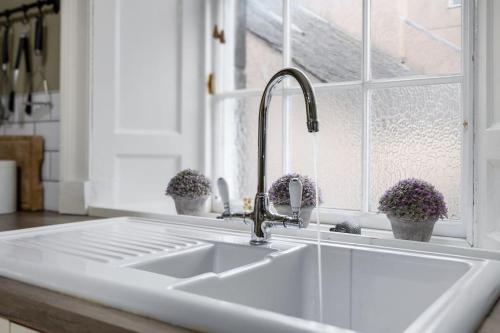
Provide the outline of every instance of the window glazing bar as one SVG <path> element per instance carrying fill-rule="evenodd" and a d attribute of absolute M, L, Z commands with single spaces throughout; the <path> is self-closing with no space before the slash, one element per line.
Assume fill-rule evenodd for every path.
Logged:
<path fill-rule="evenodd" d="M 370 10 L 371 0 L 363 0 L 362 16 L 363 18 L 362 22 L 363 58 L 362 68 L 363 92 L 363 115 L 362 138 L 362 169 L 361 210 L 364 214 L 369 211 L 369 195 L 370 185 L 369 162 L 370 126 L 369 122 L 370 118 L 369 109 L 369 92 L 366 83 L 370 81 L 371 77 L 370 68 Z"/>
<path fill-rule="evenodd" d="M 290 172 L 291 154 L 292 152 L 290 148 L 292 146 L 291 142 L 290 131 L 291 122 L 290 124 L 290 97 L 285 93 L 290 84 L 288 79 L 283 80 L 283 87 L 281 90 L 283 91 L 282 106 L 282 173 L 286 174 Z M 291 64 L 291 49 L 290 36 L 291 32 L 290 27 L 290 0 L 283 0 L 282 6 L 283 14 L 283 67 L 289 67 Z"/>

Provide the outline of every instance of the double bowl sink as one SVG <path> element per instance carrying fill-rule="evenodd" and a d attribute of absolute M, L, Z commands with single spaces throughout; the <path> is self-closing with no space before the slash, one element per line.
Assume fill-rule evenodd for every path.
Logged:
<path fill-rule="evenodd" d="M 184 327 L 206 332 L 386 332 L 469 332 L 474 330 L 498 296 L 500 289 L 500 264 L 494 260 L 326 241 L 321 244 L 321 265 L 318 265 L 318 247 L 314 241 L 300 238 L 276 237 L 266 246 L 250 246 L 248 234 L 236 231 L 130 218 L 118 218 L 12 232 L 0 234 L 0 275 L 98 302 Z"/>

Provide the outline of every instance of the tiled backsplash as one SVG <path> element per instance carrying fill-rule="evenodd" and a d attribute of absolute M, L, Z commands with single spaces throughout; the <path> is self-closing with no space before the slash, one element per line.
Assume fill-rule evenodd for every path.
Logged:
<path fill-rule="evenodd" d="M 11 114 L 7 120 L 3 121 L 0 127 L 0 135 L 40 135 L 44 137 L 44 160 L 42 168 L 42 177 L 44 188 L 44 206 L 46 210 L 58 211 L 59 201 L 59 152 L 60 148 L 59 137 L 60 132 L 59 127 L 60 112 L 59 93 L 54 91 L 51 95 L 52 107 L 40 106 L 33 106 L 32 115 L 28 116 L 24 112 L 26 96 L 16 96 L 15 112 Z M 35 93 L 33 96 L 33 102 L 46 102 L 46 96 L 41 93 Z M 6 101 L 3 99 L 4 106 Z"/>

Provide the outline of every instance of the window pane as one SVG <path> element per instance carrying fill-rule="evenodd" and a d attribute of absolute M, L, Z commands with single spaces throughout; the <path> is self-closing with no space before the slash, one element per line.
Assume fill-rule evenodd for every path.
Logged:
<path fill-rule="evenodd" d="M 461 7 L 449 7 L 449 0 L 372 0 L 371 11 L 371 70 L 374 78 L 384 78 L 399 77 L 411 75 L 424 75 L 455 74 L 461 72 Z"/>
<path fill-rule="evenodd" d="M 362 64 L 362 0 L 292 0 L 291 5 L 291 27 L 292 63 L 306 72 L 313 82 L 334 82 L 360 80 Z"/>
<path fill-rule="evenodd" d="M 382 89 L 372 91 L 370 103 L 371 123 L 370 167 L 371 179 L 371 210 L 376 211 L 378 207 L 378 200 L 385 190 L 399 180 L 410 177 L 421 178 L 435 185 L 437 189 L 443 193 L 449 210 L 449 217 L 459 217 L 462 131 L 461 102 L 461 90 L 459 84 Z"/>
<path fill-rule="evenodd" d="M 283 64 L 282 55 L 283 39 L 282 0 L 233 0 L 225 2 L 225 23 L 226 42 L 223 46 L 224 54 L 224 66 L 223 70 L 225 90 L 246 89 L 263 89 L 271 76 L 281 68 Z"/>
<path fill-rule="evenodd" d="M 219 103 L 219 107 L 217 120 L 220 125 L 216 127 L 220 129 L 216 133 L 215 153 L 218 173 L 215 178 L 223 176 L 229 182 L 231 197 L 237 201 L 242 198 L 255 196 L 257 188 L 257 167 L 258 117 L 260 97 L 250 97 L 246 98 L 229 98 Z M 282 174 L 282 108 L 280 96 L 274 96 L 271 103 L 268 121 L 267 144 L 267 171 L 268 179 L 275 179 Z"/>
<path fill-rule="evenodd" d="M 322 190 L 324 203 L 322 207 L 359 210 L 361 206 L 361 175 L 362 159 L 361 144 L 362 122 L 362 94 L 360 89 L 317 93 L 318 117 L 320 130 L 318 134 L 319 147 L 318 166 L 318 184 Z M 314 139 L 312 134 L 307 131 L 303 96 L 292 96 L 291 123 L 290 135 L 291 139 L 291 159 L 292 163 L 291 170 L 303 174 L 313 176 L 314 169 L 313 160 L 313 149 Z"/>

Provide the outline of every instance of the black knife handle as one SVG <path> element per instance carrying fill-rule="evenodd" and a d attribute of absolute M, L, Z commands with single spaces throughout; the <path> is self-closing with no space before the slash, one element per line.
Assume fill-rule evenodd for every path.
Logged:
<path fill-rule="evenodd" d="M 23 41 L 23 47 L 25 59 L 25 63 L 26 73 L 29 74 L 32 72 L 31 58 L 30 53 L 29 39 L 28 36 L 26 36 Z"/>
<path fill-rule="evenodd" d="M 19 69 L 20 64 L 22 56 L 23 50 L 24 50 L 25 36 L 21 36 L 19 39 L 18 47 L 17 51 L 16 58 L 14 66 L 15 69 Z"/>
<path fill-rule="evenodd" d="M 39 15 L 36 19 L 35 28 L 35 39 L 34 48 L 35 54 L 42 54 L 43 50 L 44 35 L 44 31 L 43 16 Z"/>
<path fill-rule="evenodd" d="M 25 112 L 27 115 L 31 115 L 32 111 L 32 95 L 30 91 L 27 96 L 27 102 L 25 106 Z"/>
<path fill-rule="evenodd" d="M 4 32 L 2 50 L 2 64 L 8 64 L 9 60 L 9 39 L 10 27 L 7 25 L 5 28 Z"/>
<path fill-rule="evenodd" d="M 8 108 L 10 112 L 14 112 L 15 110 L 15 92 L 12 90 L 9 95 Z"/>

